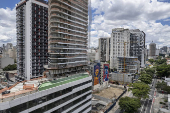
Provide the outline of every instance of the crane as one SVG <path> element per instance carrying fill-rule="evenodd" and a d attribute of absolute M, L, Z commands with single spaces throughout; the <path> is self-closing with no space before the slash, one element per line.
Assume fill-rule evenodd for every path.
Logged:
<path fill-rule="evenodd" d="M 125 59 L 126 55 L 126 49 L 125 48 L 127 43 L 130 43 L 128 42 L 117 42 L 117 44 L 122 43 L 124 43 L 124 65 L 123 63 L 124 67 L 123 73 L 124 72 L 125 74 L 126 70 L 125 72 L 126 62 L 125 64 L 126 58 Z M 123 75 L 123 85 L 124 83 L 124 73 Z"/>

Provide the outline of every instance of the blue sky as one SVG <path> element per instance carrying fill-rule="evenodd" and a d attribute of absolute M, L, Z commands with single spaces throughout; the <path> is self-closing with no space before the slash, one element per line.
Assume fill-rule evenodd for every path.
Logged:
<path fill-rule="evenodd" d="M 13 9 L 15 7 L 15 3 L 16 4 L 21 0 L 1 0 L 0 7 L 0 8 L 4 8 L 8 7 Z"/>
<path fill-rule="evenodd" d="M 170 0 L 152 0 L 152 2 L 149 0 L 91 0 L 92 15 L 91 36 L 91 43 L 90 41 L 91 46 L 97 47 L 98 45 L 98 38 L 103 37 L 110 37 L 111 31 L 114 28 L 118 28 L 122 27 L 130 29 L 140 29 L 140 30 L 145 32 L 146 34 L 146 44 L 148 45 L 152 40 L 160 47 L 165 45 L 170 47 Z M 0 9 L 0 46 L 4 43 L 12 43 L 16 46 L 16 17 L 15 4 L 16 4 L 21 0 L 1 0 Z"/>

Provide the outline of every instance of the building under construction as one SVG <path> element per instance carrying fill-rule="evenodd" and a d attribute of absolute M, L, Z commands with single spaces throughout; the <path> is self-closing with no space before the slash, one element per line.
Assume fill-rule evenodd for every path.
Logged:
<path fill-rule="evenodd" d="M 87 49 L 88 29 L 88 1 L 86 0 L 49 0 L 49 29 L 48 35 L 49 35 L 48 49 L 49 55 L 49 60 L 48 67 L 45 67 L 51 72 L 49 73 L 57 77 L 65 76 L 69 76 L 71 74 L 77 73 L 85 71 L 87 64 Z"/>

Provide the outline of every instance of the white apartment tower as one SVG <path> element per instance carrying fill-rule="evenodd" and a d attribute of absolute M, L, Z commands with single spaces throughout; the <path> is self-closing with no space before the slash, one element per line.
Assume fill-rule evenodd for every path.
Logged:
<path fill-rule="evenodd" d="M 129 29 L 119 28 L 115 28 L 117 29 L 113 29 L 111 34 L 110 45 L 110 67 L 111 69 L 116 68 L 117 62 L 117 57 L 124 57 L 124 53 L 126 57 L 129 57 L 130 43 L 130 34 Z M 125 46 L 125 50 L 124 48 Z"/>
<path fill-rule="evenodd" d="M 17 4 L 16 9 L 17 37 L 17 64 L 18 76 L 16 77 L 16 81 L 30 80 L 32 78 L 36 78 L 40 76 L 42 76 L 44 69 L 43 65 L 47 64 L 48 54 L 47 55 L 48 49 L 48 3 L 43 0 L 22 0 Z"/>
<path fill-rule="evenodd" d="M 117 58 L 118 57 L 137 57 L 140 62 L 140 67 L 144 67 L 145 65 L 146 54 L 145 53 L 145 33 L 142 31 L 141 31 L 138 29 L 131 30 L 122 28 L 115 28 L 117 29 L 113 29 L 112 32 L 110 42 L 110 67 L 111 69 L 116 68 L 117 62 L 116 64 Z"/>

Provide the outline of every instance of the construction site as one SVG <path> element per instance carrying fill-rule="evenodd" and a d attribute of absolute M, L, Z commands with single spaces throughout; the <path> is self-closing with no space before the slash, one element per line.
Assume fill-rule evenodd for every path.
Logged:
<path fill-rule="evenodd" d="M 92 106 L 92 113 L 102 113 L 108 109 L 111 105 L 113 105 L 120 96 L 121 95 L 123 94 L 126 89 L 123 86 L 119 85 L 109 84 L 109 86 L 107 87 L 101 88 L 97 90 L 93 91 Z"/>

